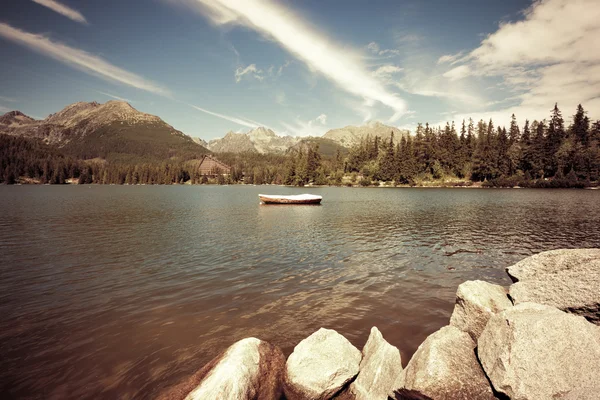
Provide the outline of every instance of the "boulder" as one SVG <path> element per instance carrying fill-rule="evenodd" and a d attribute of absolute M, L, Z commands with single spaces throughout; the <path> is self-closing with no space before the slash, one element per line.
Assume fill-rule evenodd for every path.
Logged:
<path fill-rule="evenodd" d="M 487 322 L 491 316 L 513 305 L 507 295 L 508 290 L 501 286 L 478 280 L 464 282 L 458 287 L 456 295 L 456 304 L 450 320 L 450 325 L 454 326 L 470 335 L 472 339 L 476 341 L 483 330 Z"/>
<path fill-rule="evenodd" d="M 563 249 L 543 252 L 525 259 L 512 266 L 507 268 L 507 272 L 515 283 L 509 288 L 509 294 L 515 304 L 526 302 L 533 302 L 552 306 L 564 311 L 584 316 L 588 320 L 596 324 L 600 324 L 600 249 Z"/>
<path fill-rule="evenodd" d="M 373 327 L 371 330 L 370 335 L 362 351 L 362 357 L 357 378 L 349 387 L 349 398 L 360 400 L 387 400 L 389 392 L 395 388 L 395 383 L 402 371 L 401 356 L 399 350 L 387 342 L 377 328 Z"/>
<path fill-rule="evenodd" d="M 282 392 L 285 367 L 285 357 L 279 348 L 268 343 L 255 338 L 246 338 L 235 343 L 224 352 L 212 360 L 189 379 L 170 390 L 158 398 L 166 400 L 178 400 L 182 399 L 191 400 L 216 399 L 231 400 L 263 400 L 280 399 Z"/>
<path fill-rule="evenodd" d="M 306 399 L 317 400 L 330 399 L 344 388 L 358 373 L 361 360 L 361 352 L 355 347 L 343 336 L 333 330 L 321 328 L 298 344 L 287 360 L 284 381 L 284 390 L 287 400 L 302 400 Z"/>
<path fill-rule="evenodd" d="M 478 353 L 480 361 L 495 390 L 506 395 L 511 399 L 586 399 L 597 398 L 600 388 L 600 328 L 581 317 L 563 312 L 553 307 L 532 303 L 522 303 L 491 317 L 478 342 Z"/>
<path fill-rule="evenodd" d="M 403 386 L 394 392 L 395 399 L 415 399 L 456 400 L 460 399 L 469 400 L 484 399 L 488 400 L 495 399 L 492 389 L 477 359 L 475 352 L 475 343 L 467 333 L 453 326 L 446 326 L 429 336 L 419 347 L 403 372 L 401 382 Z"/>

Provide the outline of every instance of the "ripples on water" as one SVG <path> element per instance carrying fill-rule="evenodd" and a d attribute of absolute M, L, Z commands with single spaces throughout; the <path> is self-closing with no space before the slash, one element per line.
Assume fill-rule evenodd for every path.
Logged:
<path fill-rule="evenodd" d="M 0 397 L 91 398 L 148 398 L 186 377 L 235 341 L 252 335 L 276 344 L 288 355 L 299 341 L 321 326 L 336 329 L 361 349 L 372 326 L 378 326 L 388 341 L 400 348 L 404 365 L 426 336 L 448 323 L 457 286 L 467 279 L 481 279 L 506 285 L 510 284 L 503 268 L 534 252 L 565 247 L 600 247 L 600 191 L 564 190 L 370 189 L 344 188 L 300 189 L 274 187 L 223 187 L 17 186 L 0 188 L 0 348 Z M 324 195 L 323 206 L 259 206 L 257 193 L 297 193 L 301 191 Z"/>

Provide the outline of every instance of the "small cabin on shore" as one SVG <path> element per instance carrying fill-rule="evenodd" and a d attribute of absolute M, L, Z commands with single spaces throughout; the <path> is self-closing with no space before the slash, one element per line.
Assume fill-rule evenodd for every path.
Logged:
<path fill-rule="evenodd" d="M 231 167 L 213 157 L 212 155 L 205 155 L 201 160 L 198 169 L 201 175 L 211 176 L 222 175 L 229 175 L 231 172 Z"/>

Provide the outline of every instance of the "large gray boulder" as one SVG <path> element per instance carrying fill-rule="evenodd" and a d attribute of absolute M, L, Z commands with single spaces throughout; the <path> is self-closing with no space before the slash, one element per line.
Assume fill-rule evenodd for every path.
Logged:
<path fill-rule="evenodd" d="M 403 372 L 402 388 L 398 389 L 394 393 L 396 399 L 410 399 L 461 400 L 495 399 L 489 383 L 475 355 L 475 343 L 467 333 L 453 326 L 446 326 L 429 336 L 419 347 Z"/>
<path fill-rule="evenodd" d="M 532 303 L 522 303 L 491 317 L 478 342 L 478 353 L 481 363 L 495 390 L 505 394 L 512 400 L 577 399 L 589 399 L 596 398 L 600 392 L 600 327 L 590 323 L 581 317 L 563 312 L 553 307 Z"/>
<path fill-rule="evenodd" d="M 333 330 L 322 328 L 297 344 L 287 361 L 284 382 L 284 392 L 288 400 L 322 400 L 329 399 L 342 390 L 358 373 L 361 360 L 361 352 L 355 347 L 343 336 Z"/>
<path fill-rule="evenodd" d="M 457 290 L 455 307 L 450 320 L 450 325 L 454 326 L 463 331 L 467 332 L 473 340 L 477 340 L 491 316 L 513 305 L 507 295 L 507 289 L 501 286 L 482 281 L 476 280 L 462 283 Z"/>
<path fill-rule="evenodd" d="M 165 400 L 178 400 L 182 399 L 191 400 L 219 399 L 228 400 L 263 400 L 280 399 L 282 392 L 285 367 L 285 357 L 279 348 L 268 343 L 255 338 L 246 338 L 235 343 L 224 352 L 212 360 L 193 376 L 159 397 Z"/>
<path fill-rule="evenodd" d="M 395 389 L 394 385 L 398 377 L 402 372 L 401 356 L 398 348 L 389 344 L 383 337 L 380 331 L 375 326 L 371 330 L 370 335 L 362 351 L 362 359 L 356 380 L 350 385 L 348 398 L 360 400 L 386 400 L 388 397 L 388 393 Z"/>
<path fill-rule="evenodd" d="M 567 249 L 543 252 L 525 259 L 512 266 L 507 268 L 507 272 L 515 283 L 509 288 L 509 293 L 515 304 L 526 302 L 533 302 L 553 306 L 564 311 L 584 316 L 593 323 L 600 324 L 600 249 Z"/>

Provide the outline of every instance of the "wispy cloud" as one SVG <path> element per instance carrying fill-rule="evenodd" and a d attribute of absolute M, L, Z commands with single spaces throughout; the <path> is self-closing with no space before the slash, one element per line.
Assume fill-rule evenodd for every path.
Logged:
<path fill-rule="evenodd" d="M 448 64 L 453 65 L 457 62 L 461 61 L 464 55 L 464 51 L 454 54 L 450 54 L 444 55 L 439 58 L 437 62 L 437 64 Z"/>
<path fill-rule="evenodd" d="M 66 5 L 54 0 L 31 0 L 34 2 L 41 5 L 46 7 L 74 21 L 84 24 L 88 24 L 86 18 L 78 11 Z"/>
<path fill-rule="evenodd" d="M 254 78 L 260 81 L 264 79 L 263 71 L 257 68 L 255 64 L 251 64 L 245 67 L 238 67 L 235 72 L 235 79 L 238 84 L 245 76 Z"/>
<path fill-rule="evenodd" d="M 461 66 L 454 68 L 451 70 L 444 73 L 443 76 L 450 79 L 451 80 L 459 80 L 471 74 L 470 68 L 466 65 L 461 65 Z"/>
<path fill-rule="evenodd" d="M 13 111 L 9 108 L 5 107 L 1 105 L 0 106 L 0 113 L 4 114 L 5 113 L 10 112 L 8 111 Z"/>
<path fill-rule="evenodd" d="M 403 71 L 403 70 L 404 69 L 394 65 L 384 65 L 379 67 L 373 72 L 373 76 L 386 80 L 390 79 L 393 75 L 399 73 Z"/>
<path fill-rule="evenodd" d="M 285 130 L 284 134 L 287 134 L 295 136 L 320 136 L 325 133 L 327 122 L 327 115 L 323 113 L 311 120 L 306 121 L 296 117 L 294 123 L 280 122 L 281 126 L 283 126 Z"/>
<path fill-rule="evenodd" d="M 17 102 L 17 100 L 13 98 L 10 97 L 0 96 L 0 100 L 6 102 L 11 102 L 9 103 Z"/>
<path fill-rule="evenodd" d="M 291 10 L 270 0 L 247 0 L 243 1 L 229 0 L 179 0 L 187 5 L 193 4 L 195 9 L 203 13 L 214 23 L 218 25 L 235 23 L 255 30 L 265 37 L 276 42 L 304 63 L 312 70 L 318 72 L 351 94 L 382 103 L 393 110 L 393 115 L 389 120 L 397 120 L 406 109 L 405 102 L 396 94 L 391 92 L 379 81 L 369 71 L 362 63 L 360 54 L 334 42 L 305 22 Z"/>
<path fill-rule="evenodd" d="M 398 55 L 400 54 L 400 50 L 396 49 L 381 49 L 379 45 L 375 42 L 371 42 L 367 45 L 367 49 L 372 53 L 379 56 L 391 56 Z"/>
<path fill-rule="evenodd" d="M 105 96 L 107 96 L 117 100 L 119 100 L 127 102 L 132 102 L 132 101 L 125 98 L 124 98 L 114 95 L 104 92 L 100 91 L 96 91 L 96 92 Z"/>
<path fill-rule="evenodd" d="M 0 37 L 13 42 L 50 57 L 56 60 L 108 81 L 117 82 L 143 90 L 165 96 L 170 97 L 170 92 L 165 88 L 136 74 L 123 69 L 112 64 L 97 56 L 80 49 L 74 48 L 52 40 L 42 35 L 30 33 L 13 27 L 5 23 L 0 23 Z"/>
<path fill-rule="evenodd" d="M 197 110 L 202 112 L 222 119 L 244 126 L 251 128 L 256 128 L 261 126 L 265 126 L 267 125 L 246 119 L 228 115 L 222 114 L 205 109 L 192 104 L 187 105 Z"/>
<path fill-rule="evenodd" d="M 461 60 L 463 64 L 446 72 L 444 76 L 452 80 L 468 80 L 470 76 L 483 77 L 500 77 L 511 95 L 518 94 L 519 104 L 502 110 L 495 110 L 487 114 L 508 115 L 503 118 L 508 118 L 513 111 L 524 118 L 547 118 L 549 109 L 556 101 L 565 110 L 573 111 L 578 103 L 582 103 L 586 108 L 595 112 L 600 108 L 600 54 L 597 50 L 597 39 L 600 35 L 600 3 L 596 0 L 546 0 L 536 2 L 523 12 L 524 20 L 500 24 L 497 31 L 487 36 L 480 45 Z M 576 23 L 565 23 L 565 21 L 576 21 Z"/>

